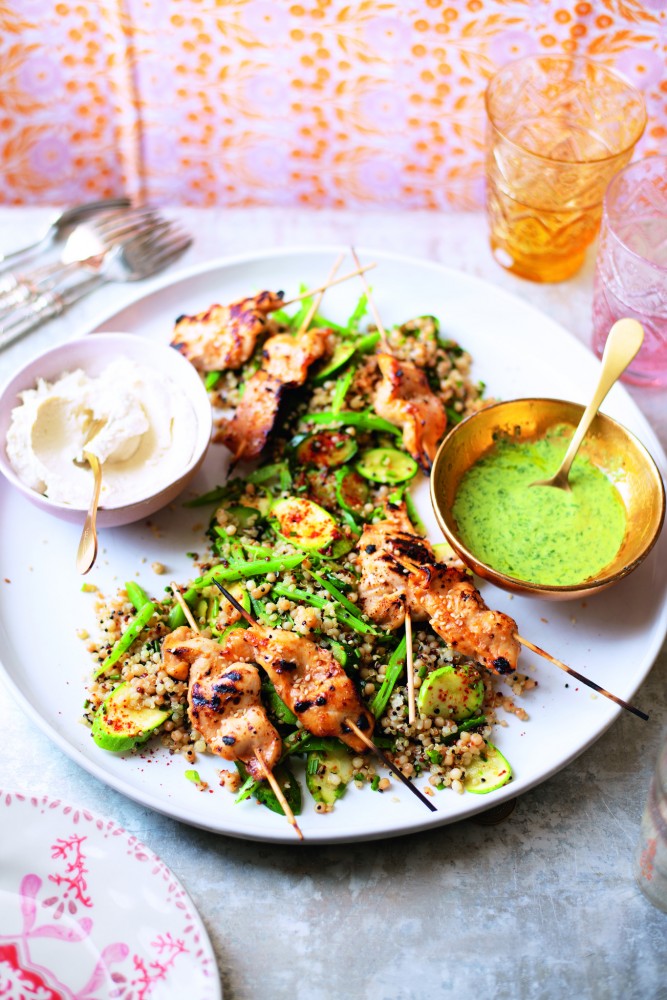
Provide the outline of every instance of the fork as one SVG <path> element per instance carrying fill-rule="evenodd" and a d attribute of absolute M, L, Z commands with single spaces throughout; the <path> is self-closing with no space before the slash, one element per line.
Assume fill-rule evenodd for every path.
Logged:
<path fill-rule="evenodd" d="M 143 229 L 164 221 L 150 208 L 125 208 L 125 209 L 101 213 L 97 218 L 81 223 L 73 229 L 66 241 L 59 260 L 24 273 L 7 273 L 0 277 L 0 316 L 4 315 L 7 310 L 38 296 L 52 288 L 69 273 L 73 272 L 82 261 L 110 249 L 134 230 Z"/>
<path fill-rule="evenodd" d="M 182 255 L 192 243 L 191 238 L 172 223 L 160 222 L 155 226 L 145 229 L 118 243 L 109 250 L 78 263 L 77 268 L 88 272 L 90 276 L 63 291 L 50 290 L 39 294 L 21 314 L 0 325 L 0 350 L 48 320 L 57 317 L 74 304 L 102 285 L 111 282 L 131 282 L 151 277 L 167 267 Z"/>

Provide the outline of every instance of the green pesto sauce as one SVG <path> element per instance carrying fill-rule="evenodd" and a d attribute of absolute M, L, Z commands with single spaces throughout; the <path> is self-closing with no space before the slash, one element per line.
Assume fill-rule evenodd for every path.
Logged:
<path fill-rule="evenodd" d="M 455 500 L 453 511 L 462 541 L 482 561 L 506 575 L 539 584 L 563 586 L 575 585 L 595 575 L 614 558 L 623 541 L 626 525 L 625 507 L 617 489 L 601 471 L 579 454 L 575 459 L 569 477 L 572 492 L 550 487 L 530 487 L 530 483 L 553 476 L 563 457 L 573 432 L 571 427 L 552 428 L 543 439 L 531 441 L 503 438 L 463 476 Z"/>

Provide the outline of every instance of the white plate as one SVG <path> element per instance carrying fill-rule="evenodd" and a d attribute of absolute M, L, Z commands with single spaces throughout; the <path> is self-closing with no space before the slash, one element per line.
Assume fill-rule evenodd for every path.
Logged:
<path fill-rule="evenodd" d="M 292 842 L 294 834 L 281 817 L 250 801 L 235 807 L 232 796 L 217 786 L 218 760 L 202 756 L 196 766 L 214 793 L 202 793 L 184 778 L 185 760 L 159 749 L 124 758 L 99 750 L 79 720 L 89 662 L 76 630 L 95 630 L 91 594 L 83 594 L 74 564 L 79 530 L 35 509 L 4 482 L 0 487 L 0 657 L 13 694 L 64 751 L 97 777 L 144 805 L 191 824 L 244 838 Z M 504 398 L 541 394 L 587 402 L 600 365 L 582 345 L 545 315 L 489 284 L 434 264 L 368 250 L 361 257 L 379 261 L 372 281 L 381 314 L 388 325 L 425 312 L 439 317 L 447 334 L 461 342 L 474 355 L 474 376 L 486 380 L 489 394 Z M 525 723 L 510 715 L 494 739 L 513 765 L 515 778 L 508 786 L 486 796 L 445 792 L 436 795 L 437 813 L 432 813 L 395 781 L 385 794 L 351 788 L 331 814 L 318 815 L 307 797 L 300 824 L 309 843 L 379 838 L 455 821 L 502 803 L 548 778 L 594 742 L 622 711 L 586 687 L 577 687 L 555 667 L 524 650 L 519 664 L 540 682 L 522 701 L 531 718 Z M 487 603 L 513 615 L 522 635 L 629 701 L 650 669 L 667 629 L 667 556 L 664 536 L 640 569 L 611 590 L 583 602 L 548 604 L 511 596 L 486 585 L 483 590 Z M 295 294 L 301 281 L 315 287 L 329 271 L 337 246 L 278 251 L 210 264 L 164 280 L 158 290 L 100 322 L 96 329 L 131 331 L 162 342 L 169 340 L 175 317 L 267 287 Z M 172 579 L 185 580 L 193 573 L 186 552 L 202 550 L 201 530 L 208 518 L 208 510 L 185 510 L 178 505 L 152 519 L 152 524 L 109 530 L 101 535 L 102 552 L 90 579 L 108 593 L 135 575 L 149 592 L 156 594 Z M 603 409 L 636 432 L 664 470 L 666 459 L 654 434 L 624 388 L 614 387 Z M 322 310 L 334 320 L 345 320 L 358 298 L 360 287 L 354 280 L 328 292 Z M 213 448 L 193 488 L 198 492 L 224 481 L 225 467 L 222 449 Z M 434 540 L 439 540 L 424 480 L 416 498 Z M 153 560 L 166 563 L 167 575 L 156 577 L 150 567 Z"/>
<path fill-rule="evenodd" d="M 207 933 L 184 889 L 167 866 L 136 838 L 109 820 L 58 800 L 0 791 L 0 826 L 3 830 L 0 857 L 0 993 L 3 997 L 52 1000 L 166 1000 L 180 995 L 191 1000 L 222 1000 L 218 972 Z"/>

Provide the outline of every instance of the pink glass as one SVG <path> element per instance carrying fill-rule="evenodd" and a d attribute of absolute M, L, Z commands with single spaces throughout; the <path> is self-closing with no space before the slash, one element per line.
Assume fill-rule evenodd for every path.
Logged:
<path fill-rule="evenodd" d="M 593 348 L 601 357 L 609 330 L 617 319 L 627 316 L 637 319 L 644 327 L 645 339 L 641 350 L 624 375 L 623 380 L 637 385 L 658 387 L 667 385 L 667 156 L 653 156 L 629 165 L 612 180 L 605 195 L 595 280 L 593 312 Z"/>

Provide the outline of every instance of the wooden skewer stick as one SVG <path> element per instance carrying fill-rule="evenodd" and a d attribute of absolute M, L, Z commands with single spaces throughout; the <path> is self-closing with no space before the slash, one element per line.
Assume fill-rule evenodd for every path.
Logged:
<path fill-rule="evenodd" d="M 181 608 L 190 626 L 195 632 L 199 633 L 200 629 L 187 603 L 183 597 L 180 589 L 176 583 L 172 581 L 171 586 L 173 593 Z"/>
<path fill-rule="evenodd" d="M 431 802 L 421 792 L 388 758 L 358 726 L 347 717 L 344 722 L 366 746 L 373 751 L 394 774 L 432 811 L 437 811 L 435 805 Z M 213 581 L 224 595 L 251 624 L 261 628 L 243 608 L 218 580 Z"/>
<path fill-rule="evenodd" d="M 410 612 L 406 610 L 405 623 L 406 653 L 407 687 L 408 703 L 408 721 L 411 726 L 416 720 L 415 698 L 414 673 L 413 654 L 412 624 Z"/>
<path fill-rule="evenodd" d="M 326 288 L 331 286 L 330 285 L 346 254 L 341 253 L 335 261 L 327 278 L 326 284 L 316 295 L 312 304 L 298 330 L 296 336 L 298 337 L 307 331 L 320 306 Z"/>
<path fill-rule="evenodd" d="M 364 744 L 375 753 L 400 781 L 432 811 L 437 811 L 435 806 L 389 759 L 357 725 L 351 719 L 346 718 L 345 723 Z"/>
<path fill-rule="evenodd" d="M 216 585 L 223 595 L 252 627 L 263 628 L 259 624 L 246 610 L 242 605 L 215 577 L 212 582 Z"/>
<path fill-rule="evenodd" d="M 623 708 L 645 721 L 649 721 L 649 716 L 609 691 L 565 664 L 541 648 L 516 633 L 515 637 L 520 644 L 546 659 L 553 664 L 576 679 L 614 702 Z"/>
<path fill-rule="evenodd" d="M 262 773 L 270 785 L 282 807 L 288 821 L 293 827 L 299 839 L 303 841 L 304 837 L 297 823 L 293 813 L 275 776 L 266 764 L 260 751 L 256 747 L 254 754 Z M 199 634 L 200 629 L 177 584 L 172 582 L 171 586 L 174 594 L 186 617 L 192 629 Z M 232 596 L 223 590 L 227 598 L 234 606 L 243 611 L 242 607 Z"/>
<path fill-rule="evenodd" d="M 295 832 L 300 840 L 303 841 L 304 837 L 302 832 L 279 784 L 273 773 L 266 765 L 259 749 L 255 749 L 255 756 L 265 777 L 268 781 L 282 808 L 288 821 L 293 827 Z"/>
<path fill-rule="evenodd" d="M 386 331 L 384 327 L 364 273 L 367 268 L 362 268 L 358 256 L 354 247 L 350 247 L 350 251 L 358 269 L 358 273 L 361 278 L 369 305 L 382 340 L 382 348 L 386 353 L 390 353 Z"/>
<path fill-rule="evenodd" d="M 287 301 L 282 303 L 281 308 L 284 308 L 311 296 L 325 291 L 329 288 L 346 281 L 377 266 L 374 262 L 363 267 L 339 277 L 326 284 L 302 293 Z"/>

